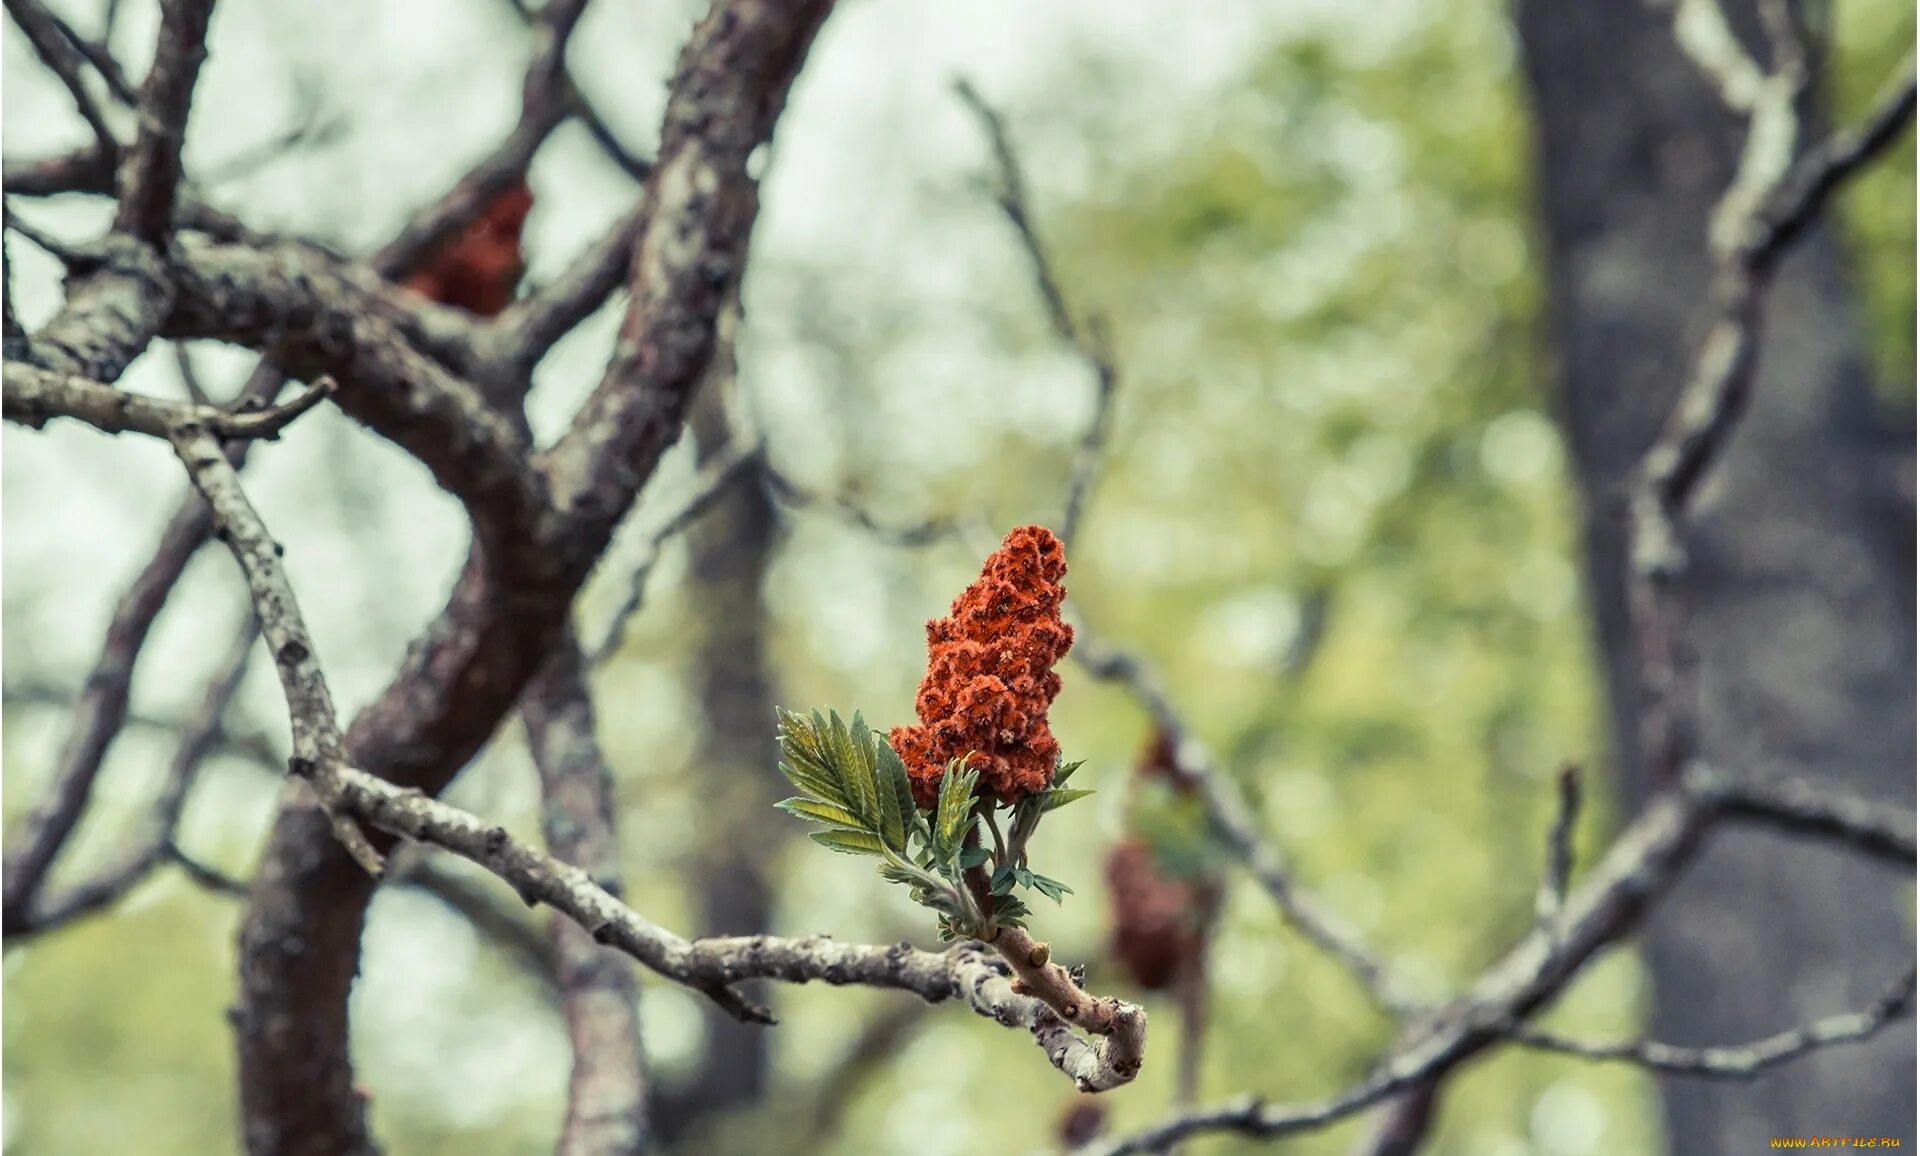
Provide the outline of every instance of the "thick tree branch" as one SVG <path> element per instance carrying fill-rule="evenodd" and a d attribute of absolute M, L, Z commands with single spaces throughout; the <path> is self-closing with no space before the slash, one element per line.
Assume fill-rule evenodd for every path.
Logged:
<path fill-rule="evenodd" d="M 629 504 L 647 473 L 627 463 L 655 461 L 677 433 L 690 395 L 712 355 L 719 308 L 738 279 L 757 206 L 757 182 L 748 172 L 748 157 L 770 137 L 787 92 L 832 4 L 826 0 L 781 4 L 741 0 L 716 5 L 684 52 L 647 195 L 648 220 L 635 250 L 630 283 L 631 301 L 609 370 L 561 441 L 545 456 L 558 510 L 591 541 L 600 541 Z"/>
<path fill-rule="evenodd" d="M 573 597 L 668 445 L 677 437 L 690 395 L 710 359 L 718 300 L 738 276 L 753 207 L 747 159 L 772 130 L 776 113 L 828 6 L 726 0 L 695 30 L 670 97 L 661 158 L 649 181 L 646 226 L 635 249 L 628 319 L 608 373 L 568 435 L 544 463 L 557 501 L 547 532 L 530 538 L 550 567 L 538 581 L 503 582 L 483 550 L 470 559 L 443 614 L 414 647 L 388 687 L 348 730 L 350 761 L 403 786 L 437 793 L 489 736 L 557 642 Z M 346 1010 L 371 885 L 328 845 L 328 831 L 309 810 L 291 809 L 277 823 L 241 935 L 242 991 L 239 1031 L 242 1114 L 254 1156 L 330 1156 L 371 1151 L 363 1105 L 353 1090 Z"/>
<path fill-rule="evenodd" d="M 214 0 L 163 0 L 160 32 L 155 58 L 140 91 L 138 132 L 125 157 L 120 171 L 120 201 L 114 227 L 147 244 L 163 246 L 170 230 L 182 174 L 181 156 L 194 87 L 206 55 L 205 42 Z"/>

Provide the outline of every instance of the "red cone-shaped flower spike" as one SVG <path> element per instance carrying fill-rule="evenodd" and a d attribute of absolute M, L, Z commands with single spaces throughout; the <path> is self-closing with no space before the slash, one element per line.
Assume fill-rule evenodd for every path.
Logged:
<path fill-rule="evenodd" d="M 973 753 L 970 766 L 980 771 L 976 791 L 1009 804 L 1050 787 L 1060 750 L 1048 727 L 1047 712 L 1061 686 L 1060 676 L 1051 669 L 1072 645 L 1072 630 L 1060 617 L 1066 569 L 1063 544 L 1045 527 L 1027 526 L 1013 529 L 984 564 L 981 577 L 960 594 L 947 617 L 928 622 L 929 666 L 915 703 L 919 724 L 893 728 L 888 739 L 907 767 L 916 800 L 922 808 L 934 805 L 947 761 Z"/>

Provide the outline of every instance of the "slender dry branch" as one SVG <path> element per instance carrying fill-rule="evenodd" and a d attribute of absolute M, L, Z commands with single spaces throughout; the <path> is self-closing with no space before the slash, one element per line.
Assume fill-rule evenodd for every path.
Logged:
<path fill-rule="evenodd" d="M 287 425 L 333 394 L 338 388 L 331 378 L 323 377 L 291 402 L 252 410 L 228 410 L 216 406 L 175 402 L 125 392 L 84 378 L 53 373 L 20 363 L 7 363 L 4 374 L 4 418 L 38 429 L 54 418 L 76 419 L 108 434 L 131 432 L 165 438 L 182 425 L 194 425 L 222 440 L 255 439 L 274 440 Z"/>
<path fill-rule="evenodd" d="M 1729 103 L 1750 113 L 1747 141 L 1734 180 L 1715 209 L 1710 238 L 1715 267 L 1715 321 L 1666 427 L 1645 456 L 1632 502 L 1635 571 L 1646 578 L 1667 582 L 1685 565 L 1676 524 L 1699 481 L 1724 444 L 1747 400 L 1757 360 L 1761 296 L 1775 260 L 1817 214 L 1835 187 L 1894 141 L 1914 114 L 1914 66 L 1911 57 L 1862 127 L 1841 132 L 1794 159 L 1800 126 L 1797 102 L 1804 75 L 1790 66 L 1758 82 L 1749 103 Z M 1725 54 L 1682 39 L 1682 43 L 1711 76 L 1723 75 Z M 1680 11 L 1712 14 L 1692 18 L 1718 24 L 1729 39 L 1717 0 L 1687 0 Z"/>
<path fill-rule="evenodd" d="M 1186 1136 L 1222 1130 L 1260 1137 L 1278 1137 L 1328 1125 L 1414 1089 L 1436 1084 L 1468 1059 L 1513 1037 L 1519 1026 L 1561 992 L 1595 956 L 1630 933 L 1684 869 L 1707 831 L 1718 821 L 1739 817 L 1741 804 L 1728 775 L 1693 764 L 1642 809 L 1551 919 L 1541 921 L 1456 999 L 1432 1012 L 1360 1081 L 1322 1101 L 1269 1108 L 1256 1098 L 1245 1098 L 1197 1112 L 1180 1113 L 1153 1127 L 1095 1150 L 1104 1156 L 1155 1151 Z M 1885 1019 L 1904 1012 L 1911 999 L 1911 978 L 1897 986 L 1861 1016 Z M 1860 1040 L 1871 1034 L 1861 1019 L 1835 1020 L 1820 1046 L 1841 1042 L 1850 1026 Z M 1859 835 L 1854 826 L 1809 826 L 1804 832 L 1851 846 Z M 1867 805 L 1835 797 L 1826 810 L 1856 816 Z M 1771 1057 L 1782 1037 L 1770 1037 L 1763 1052 Z"/>
<path fill-rule="evenodd" d="M 1031 263 L 1036 284 L 1056 335 L 1076 352 L 1093 373 L 1096 389 L 1095 414 L 1076 449 L 1058 537 L 1070 548 L 1075 539 L 1111 433 L 1111 417 L 1118 375 L 1105 322 L 1095 315 L 1084 324 L 1076 322 L 1051 261 L 1034 225 L 1023 170 L 1002 117 L 965 79 L 955 81 L 955 92 L 981 122 L 994 156 L 1000 180 L 997 202 L 1015 231 Z"/>
<path fill-rule="evenodd" d="M 1910 869 L 1916 861 L 1916 821 L 1913 813 L 1901 806 L 1859 798 L 1834 785 L 1812 783 L 1789 779 L 1769 780 L 1721 775 L 1696 767 L 1696 789 L 1712 798 L 1729 818 L 1750 822 L 1791 834 L 1823 840 Z"/>
<path fill-rule="evenodd" d="M 247 897 L 249 890 L 248 884 L 240 880 L 187 852 L 176 843 L 169 843 L 165 851 L 166 858 L 179 867 L 188 878 L 198 886 L 214 894 L 243 899 Z"/>
<path fill-rule="evenodd" d="M 907 946 L 845 945 L 823 937 L 799 939 L 759 936 L 688 940 L 653 923 L 600 887 L 588 873 L 545 854 L 474 815 L 349 767 L 340 778 L 344 808 L 369 825 L 459 854 L 507 881 L 528 903 L 545 903 L 588 930 L 596 942 L 617 948 L 661 976 L 707 995 L 724 1009 L 746 1022 L 776 1023 L 770 1011 L 741 997 L 731 986 L 751 978 L 907 989 L 932 1003 L 960 997 L 979 1015 L 1030 1031 L 1053 1065 L 1081 1086 L 1114 1088 L 1133 1078 L 1144 1037 L 1144 1017 L 1134 1007 L 1056 991 L 1054 981 L 1042 977 L 1049 963 L 1031 964 L 1037 944 L 1009 938 L 997 957 L 982 944 L 964 944 L 939 955 Z M 1064 1006 L 1077 999 L 1077 1018 L 1105 1023 L 1112 1032 L 1091 1042 L 1075 1034 L 1045 999 L 1016 991 L 1008 976 L 1007 950 L 1024 950 L 1021 978 L 1035 977 Z"/>
<path fill-rule="evenodd" d="M 584 5 L 579 3 L 548 4 L 535 11 L 519 0 L 506 0 L 512 13 L 535 33 L 536 49 L 526 82 L 529 106 L 537 99 L 553 99 L 565 104 L 571 116 L 576 119 L 609 159 L 635 181 L 644 185 L 651 171 L 652 163 L 629 152 L 565 69 L 564 42 Z M 559 52 L 551 48 L 557 39 L 561 43 Z"/>
<path fill-rule="evenodd" d="M 8 939 L 20 939 L 54 930 L 111 906 L 168 860 L 186 798 L 206 757 L 214 751 L 222 734 L 222 717 L 237 693 L 259 634 L 257 622 L 251 615 L 203 697 L 200 707 L 182 729 L 161 790 L 145 819 L 142 830 L 105 865 L 87 879 L 65 890 L 37 897 L 23 923 L 6 927 Z"/>
<path fill-rule="evenodd" d="M 826 510 L 848 524 L 859 528 L 879 541 L 903 548 L 915 549 L 962 536 L 976 530 L 979 537 L 986 531 L 953 517 L 940 516 L 906 524 L 895 524 L 884 521 L 857 503 L 840 494 L 830 496 L 814 493 L 793 480 L 771 462 L 770 458 L 763 461 L 761 471 L 770 495 L 784 507 Z"/>
<path fill-rule="evenodd" d="M 52 785 L 8 843 L 4 890 L 4 924 L 9 927 L 26 918 L 42 880 L 79 821 L 107 751 L 127 717 L 130 688 L 136 662 L 151 627 L 191 559 L 212 531 L 211 515 L 203 499 L 191 494 L 167 524 L 154 555 L 115 606 L 98 658 L 73 704 L 68 736 L 57 757 Z M 271 404 L 284 380 L 268 366 L 250 376 L 237 397 L 237 407 Z M 239 439 L 225 448 L 230 460 L 239 467 L 252 441 Z"/>
<path fill-rule="evenodd" d="M 525 175 L 535 154 L 567 116 L 572 106 L 572 88 L 563 68 L 568 41 L 585 8 L 585 0 L 552 0 L 535 16 L 536 47 L 524 80 L 522 116 L 504 142 L 470 169 L 449 191 L 411 216 L 398 235 L 369 258 L 372 268 L 386 278 L 403 276 L 476 217 L 491 199 Z"/>
<path fill-rule="evenodd" d="M 628 577 L 628 593 L 608 622 L 597 645 L 590 651 L 590 664 L 599 666 L 617 652 L 624 638 L 626 626 L 643 605 L 648 580 L 665 544 L 699 519 L 732 486 L 756 469 L 763 456 L 759 447 L 739 443 L 704 463 L 674 508 L 645 539 Z"/>
<path fill-rule="evenodd" d="M 1688 1048 L 1648 1040 L 1603 1045 L 1572 1040 L 1518 1025 L 1508 1032 L 1509 1039 L 1523 1046 L 1591 1060 L 1629 1062 L 1661 1073 L 1738 1080 L 1752 1079 L 1770 1069 L 1825 1047 L 1868 1040 L 1885 1027 L 1912 1014 L 1916 974 L 1911 967 L 1880 996 L 1862 1011 L 1831 1016 L 1739 1046 Z"/>
<path fill-rule="evenodd" d="M 1387 969 L 1318 899 L 1295 882 L 1283 856 L 1260 832 L 1257 819 L 1232 783 L 1214 767 L 1202 746 L 1194 739 L 1157 676 L 1136 655 L 1114 648 L 1091 636 L 1083 623 L 1075 621 L 1076 643 L 1071 655 L 1091 676 L 1126 687 L 1147 711 L 1160 733 L 1169 736 L 1179 776 L 1194 785 L 1214 830 L 1269 895 L 1290 925 L 1352 973 L 1379 1007 L 1397 1016 L 1420 1010 Z"/>
<path fill-rule="evenodd" d="M 486 355 L 515 379 L 526 379 L 532 366 L 564 336 L 605 303 L 625 281 L 636 241 L 647 221 L 644 205 L 627 214 L 576 259 L 551 284 L 519 300 L 500 314 L 486 331 L 497 346 Z"/>
<path fill-rule="evenodd" d="M 111 54 L 107 47 L 109 36 L 105 35 L 98 42 L 84 37 L 66 20 L 56 15 L 52 18 L 56 27 L 74 49 L 99 75 L 115 99 L 131 109 L 139 104 L 139 93 L 119 63 Z"/>
<path fill-rule="evenodd" d="M 176 426 L 169 435 L 176 451 L 211 509 L 218 537 L 228 546 L 245 575 L 261 630 L 273 656 L 287 700 L 294 754 L 288 766 L 293 774 L 311 783 L 330 819 L 334 833 L 350 856 L 375 878 L 384 870 L 382 860 L 358 826 L 340 810 L 338 776 L 342 761 L 342 741 L 330 695 L 292 590 L 279 563 L 284 549 L 272 539 L 240 487 L 238 475 L 213 434 L 195 423 Z"/>
<path fill-rule="evenodd" d="M 170 231 L 182 173 L 181 155 L 194 87 L 206 56 L 205 42 L 214 0 L 162 0 L 159 39 L 152 65 L 140 91 L 139 130 L 121 165 L 120 201 L 114 227 L 148 244 L 163 246 Z"/>
<path fill-rule="evenodd" d="M 1267 1139 L 1322 1127 L 1379 1104 L 1401 1092 L 1431 1084 L 1502 1038 L 1500 1029 L 1531 1014 L 1565 986 L 1593 956 L 1633 926 L 1688 861 L 1713 813 L 1709 804 L 1677 787 L 1652 800 L 1620 834 L 1612 847 L 1556 917 L 1529 932 L 1455 1001 L 1434 1012 L 1363 1079 L 1324 1100 L 1269 1108 L 1252 1096 L 1200 1111 L 1177 1114 L 1158 1125 L 1093 1150 L 1104 1156 L 1151 1152 L 1191 1135 L 1223 1130 Z"/>
<path fill-rule="evenodd" d="M 1831 193 L 1862 167 L 1883 153 L 1914 120 L 1916 93 L 1915 65 L 1911 55 L 1901 71 L 1875 102 L 1871 113 L 1857 126 L 1835 133 L 1801 157 L 1759 215 L 1759 232 L 1747 240 L 1755 263 L 1763 266 L 1791 245 L 1818 215 Z"/>
<path fill-rule="evenodd" d="M 61 30 L 60 21 L 38 0 L 6 0 L 6 9 L 40 59 L 70 93 L 80 114 L 96 135 L 96 148 L 105 152 L 117 148 L 117 138 L 93 94 L 84 81 L 82 58 Z"/>

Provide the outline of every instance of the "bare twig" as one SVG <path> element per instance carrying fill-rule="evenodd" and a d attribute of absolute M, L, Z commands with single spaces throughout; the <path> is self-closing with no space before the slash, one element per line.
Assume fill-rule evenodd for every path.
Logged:
<path fill-rule="evenodd" d="M 487 331 L 499 347 L 489 354 L 504 374 L 525 380 L 531 368 L 554 344 L 608 300 L 626 279 L 635 243 L 647 219 L 644 205 L 622 218 L 550 284 L 515 302 L 499 315 Z"/>
<path fill-rule="evenodd" d="M 1888 1025 L 1912 1014 L 1916 975 L 1911 967 L 1868 1007 L 1858 1012 L 1834 1015 L 1739 1046 L 1688 1048 L 1652 1041 L 1599 1044 L 1571 1040 L 1522 1026 L 1511 1028 L 1507 1034 L 1514 1042 L 1527 1047 L 1592 1060 L 1629 1062 L 1661 1073 L 1738 1080 L 1752 1079 L 1772 1068 L 1823 1048 L 1868 1040 Z"/>
<path fill-rule="evenodd" d="M 628 579 L 628 594 L 607 623 L 589 657 L 590 665 L 600 665 L 616 653 L 622 643 L 627 625 L 644 603 L 647 582 L 665 544 L 693 523 L 717 501 L 731 485 L 756 468 L 763 454 L 758 447 L 742 444 L 728 449 L 705 464 L 688 485 L 684 494 L 670 512 L 643 542 Z"/>
<path fill-rule="evenodd" d="M 107 47 L 107 38 L 98 41 L 90 40 L 83 36 L 65 20 L 55 15 L 53 19 L 56 27 L 72 46 L 100 76 L 116 100 L 131 108 L 139 103 L 138 91 Z"/>
<path fill-rule="evenodd" d="M 1694 768 L 1695 789 L 1713 798 L 1729 818 L 1753 823 L 1800 836 L 1824 840 L 1909 869 L 1916 862 L 1916 820 L 1912 811 L 1897 805 L 1858 798 L 1833 785 L 1787 779 L 1767 780 L 1718 774 L 1702 768 Z"/>
<path fill-rule="evenodd" d="M 1536 905 L 1537 916 L 1542 920 L 1551 920 L 1564 905 L 1573 865 L 1572 839 L 1582 804 L 1581 778 L 1578 766 L 1566 765 L 1557 776 L 1558 806 L 1554 823 L 1549 833 L 1547 863 Z"/>
<path fill-rule="evenodd" d="M 61 30 L 60 23 L 39 0 L 6 0 L 6 9 L 41 60 L 69 91 L 80 114 L 96 135 L 96 148 L 107 151 L 117 148 L 117 138 L 83 77 L 81 57 Z"/>
<path fill-rule="evenodd" d="M 1092 677 L 1124 686 L 1142 704 L 1160 732 L 1169 736 L 1180 778 L 1194 784 L 1213 828 L 1267 892 L 1289 924 L 1350 971 L 1380 1007 L 1398 1016 L 1419 1010 L 1383 965 L 1319 901 L 1295 882 L 1282 856 L 1260 833 L 1257 821 L 1236 788 L 1213 765 L 1201 745 L 1194 740 L 1157 676 L 1136 655 L 1108 646 L 1090 636 L 1083 623 L 1075 622 L 1076 641 L 1071 655 Z"/>
<path fill-rule="evenodd" d="M 496 195 L 524 176 L 535 154 L 571 111 L 571 85 L 566 79 L 564 59 L 568 42 L 585 8 L 586 0 L 550 0 L 535 17 L 536 46 L 523 83 L 523 113 L 506 141 L 479 162 L 438 200 L 415 213 L 396 237 L 372 256 L 369 264 L 384 277 L 402 276 L 470 221 Z"/>
<path fill-rule="evenodd" d="M 981 122 L 994 156 L 1000 180 L 997 202 L 1018 236 L 1032 266 L 1036 284 L 1056 335 L 1076 352 L 1093 373 L 1096 388 L 1095 415 L 1077 446 L 1058 537 L 1071 549 L 1110 436 L 1111 415 L 1118 375 L 1105 322 L 1092 316 L 1084 325 L 1075 321 L 1049 257 L 1034 224 L 1023 171 L 1002 117 L 965 79 L 955 81 L 955 92 Z"/>
<path fill-rule="evenodd" d="M 1837 132 L 1801 156 L 1761 213 L 1759 233 L 1748 242 L 1755 250 L 1755 261 L 1766 262 L 1792 243 L 1817 216 L 1831 193 L 1856 171 L 1886 150 L 1914 120 L 1916 83 L 1914 60 L 1910 57 L 1898 75 L 1874 103 L 1873 110 L 1858 126 Z"/>
<path fill-rule="evenodd" d="M 259 634 L 257 623 L 251 614 L 206 692 L 198 710 L 183 729 L 161 791 L 146 818 L 143 832 L 126 846 L 105 866 L 85 881 L 37 900 L 22 926 L 8 927 L 8 937 L 28 936 L 51 931 L 115 903 L 167 859 L 187 797 L 202 762 L 215 749 L 222 732 L 221 718 L 237 693 Z"/>
<path fill-rule="evenodd" d="M 10 926 L 26 917 L 41 882 L 79 821 L 108 748 L 125 721 L 134 666 L 150 629 L 191 558 L 212 530 L 211 516 L 204 502 L 194 495 L 178 509 L 164 531 L 155 554 L 116 605 L 99 656 L 74 704 L 68 737 L 59 754 L 51 786 L 10 841 L 5 864 L 4 921 Z M 282 386 L 282 378 L 268 366 L 252 375 L 239 393 L 239 406 L 269 403 Z M 236 466 L 242 461 L 251 441 L 232 442 L 225 450 Z M 9 367 L 0 388 L 9 388 L 18 375 Z"/>
<path fill-rule="evenodd" d="M 181 425 L 193 425 L 222 440 L 274 439 L 291 422 L 330 396 L 338 389 L 332 379 L 323 377 L 291 402 L 255 410 L 232 411 L 215 406 L 176 402 L 129 393 L 85 378 L 51 373 L 26 364 L 8 363 L 4 375 L 4 419 L 39 428 L 54 417 L 79 420 L 109 434 L 131 432 L 166 438 Z"/>
<path fill-rule="evenodd" d="M 281 547 L 273 541 L 240 486 L 238 476 L 213 434 L 195 423 L 176 426 L 168 437 L 212 511 L 217 534 L 225 542 L 244 572 L 260 625 L 274 659 L 287 698 L 294 752 L 289 771 L 312 784 L 344 849 L 371 875 L 380 876 L 383 862 L 358 826 L 340 810 L 338 776 L 343 762 L 341 737 L 330 696 L 291 588 L 280 565 Z"/>
<path fill-rule="evenodd" d="M 906 524 L 894 524 L 882 520 L 857 503 L 840 495 L 826 496 L 812 492 L 790 478 L 768 460 L 762 463 L 761 471 L 771 496 L 782 505 L 793 508 L 824 509 L 843 521 L 859 528 L 876 539 L 899 547 L 916 549 L 961 536 L 965 525 L 957 518 L 941 516 Z"/>
<path fill-rule="evenodd" d="M 170 842 L 165 849 L 166 858 L 175 864 L 197 885 L 215 894 L 244 899 L 249 893 L 248 884 L 192 855 L 175 843 Z"/>
<path fill-rule="evenodd" d="M 174 350 L 177 371 L 181 379 L 182 386 L 190 401 L 196 405 L 209 406 L 213 404 L 211 397 L 205 389 L 190 351 L 184 343 L 175 343 Z"/>

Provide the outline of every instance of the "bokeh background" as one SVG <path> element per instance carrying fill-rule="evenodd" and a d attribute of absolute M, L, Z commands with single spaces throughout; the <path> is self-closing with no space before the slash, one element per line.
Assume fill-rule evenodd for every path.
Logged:
<path fill-rule="evenodd" d="M 1578 544 L 1580 511 L 1551 414 L 1528 122 L 1509 13 L 1491 0 L 1225 4 L 848 1 L 828 24 L 780 125 L 744 293 L 739 405 L 785 476 L 898 524 L 960 514 L 1005 527 L 1057 520 L 1074 447 L 1095 409 L 1092 375 L 1051 333 L 1023 254 L 992 201 L 987 143 L 950 88 L 964 74 L 1005 113 L 1070 302 L 1110 325 L 1121 379 L 1112 444 L 1067 583 L 1094 630 L 1147 656 L 1307 879 L 1429 996 L 1445 995 L 1528 924 L 1558 767 L 1608 765 Z M 930 920 L 857 860 L 821 853 L 767 803 L 783 794 L 767 750 L 772 717 L 724 718 L 742 699 L 713 692 L 762 668 L 771 702 L 905 720 L 924 659 L 922 627 L 977 570 L 983 543 L 892 546 L 826 509 L 785 506 L 750 487 L 665 551 L 640 614 L 594 684 L 635 906 L 668 927 L 932 942 Z M 517 117 L 525 35 L 505 0 L 342 1 L 221 5 L 186 151 L 208 194 L 260 224 L 364 251 L 492 147 Z M 1024 1038 L 950 1007 L 921 1012 L 899 994 L 803 987 L 772 993 L 785 1023 L 765 1033 L 716 1024 L 698 996 L 642 977 L 644 1040 L 682 1151 L 986 1153 L 1043 1149 L 1071 1095 Z M 112 912 L 5 953 L 4 1152 L 37 1156 L 237 1152 L 228 1007 L 239 904 L 164 870 Z M 524 949 L 537 917 L 476 875 L 481 924 L 421 888 L 389 887 L 375 903 L 354 1007 L 356 1056 L 377 1131 L 395 1153 L 500 1154 L 546 1150 L 559 1122 L 570 1054 L 549 986 Z M 4 432 L 5 810 L 12 823 L 36 795 L 116 598 L 186 487 L 166 446 L 65 425 Z M 343 715 L 369 700 L 441 601 L 465 551 L 465 518 L 416 463 L 327 410 L 255 456 L 248 488 L 278 535 Z M 1392 1027 L 1240 877 L 1230 890 L 1218 944 L 1205 1096 L 1315 1097 L 1362 1073 Z M 1433 1154 L 1577 1156 L 1661 1151 L 1658 1096 L 1634 1069 L 1508 1053 L 1452 1081 Z M 143 653 L 132 708 L 66 872 L 82 872 L 141 813 L 171 753 L 168 725 L 191 710 L 242 619 L 241 587 L 226 556 L 203 551 Z M 1044 827 L 1035 865 L 1077 889 L 1040 930 L 1110 986 L 1100 863 L 1121 827 L 1121 783 L 1149 732 L 1134 701 L 1070 668 L 1053 725 L 1094 796 Z M 1886 404 L 1911 407 L 1914 381 L 1914 165 L 1910 138 L 1837 203 Z M 257 664 L 189 803 L 181 842 L 236 876 L 250 871 L 279 795 L 285 711 L 269 667 Z M 593 4 L 571 50 L 573 73 L 633 150 L 650 151 L 692 3 Z M 569 125 L 534 163 L 529 278 L 548 279 L 633 203 L 636 187 Z M 1839 120 L 1857 114 L 1915 38 L 1909 3 L 1839 0 L 1826 93 Z M 85 128 L 10 24 L 3 37 L 5 150 L 25 159 L 85 143 Z M 1632 952 L 1615 952 L 1575 985 L 1549 1022 L 1591 1037 L 1637 1033 L 1647 996 Z M 622 303 L 615 302 L 543 363 L 531 407 L 537 434 L 551 437 L 598 378 Z M 512 724 L 450 794 L 522 834 L 538 832 L 536 777 Z M 31 329 L 58 305 L 58 268 L 15 240 L 16 310 Z M 1158 1062 L 1106 1102 L 1116 1127 L 1146 1123 L 1167 1109 L 1173 1066 Z M 623 598 L 639 535 L 627 536 L 580 604 L 589 638 Z M 78 238 L 105 225 L 104 204 L 57 201 L 18 206 L 34 223 Z M 685 491 L 696 449 L 690 436 L 650 488 L 634 520 L 642 530 Z M 310 114 L 332 128 L 265 165 L 228 164 Z M 128 2 L 112 42 L 128 61 L 146 60 L 158 16 Z M 156 346 L 127 376 L 128 387 L 178 397 L 173 352 Z M 195 346 L 195 364 L 216 394 L 236 388 L 246 354 Z M 1600 772 L 1576 845 L 1596 848 L 1617 820 Z M 1269 1150 L 1341 1153 L 1353 1124 Z M 98 3 L 52 4 L 85 31 L 100 27 Z"/>

